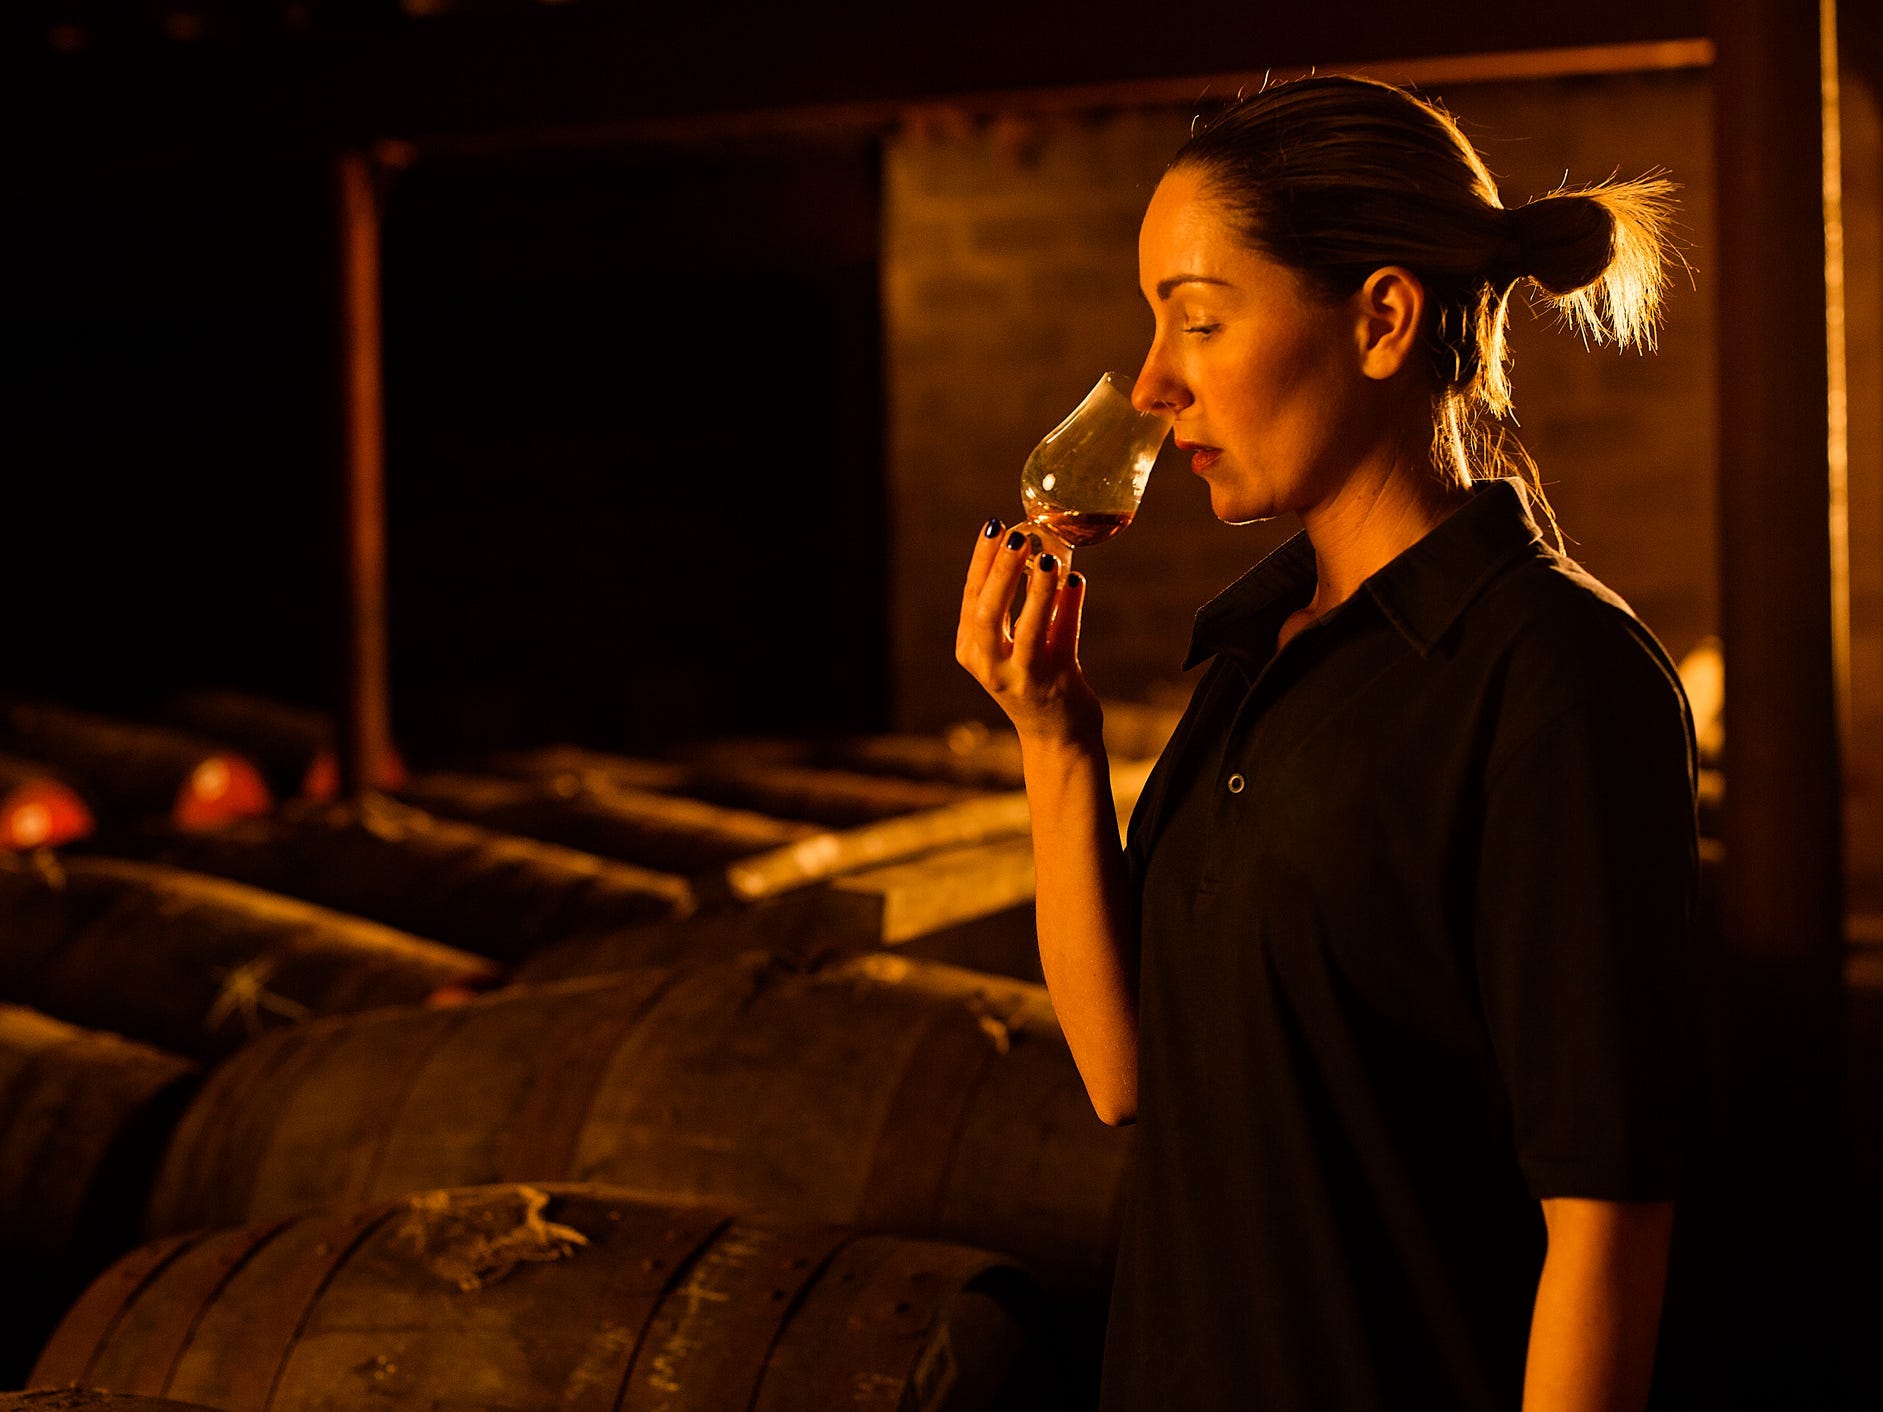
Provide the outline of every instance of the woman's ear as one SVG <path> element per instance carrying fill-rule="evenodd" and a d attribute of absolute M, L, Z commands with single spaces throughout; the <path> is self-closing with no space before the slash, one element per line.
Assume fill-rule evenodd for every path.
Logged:
<path fill-rule="evenodd" d="M 1356 345 L 1362 373 L 1369 378 L 1383 381 L 1394 376 L 1408 363 L 1422 343 L 1423 315 L 1426 295 L 1421 280 L 1409 270 L 1400 266 L 1385 266 L 1373 272 L 1353 297 Z"/>

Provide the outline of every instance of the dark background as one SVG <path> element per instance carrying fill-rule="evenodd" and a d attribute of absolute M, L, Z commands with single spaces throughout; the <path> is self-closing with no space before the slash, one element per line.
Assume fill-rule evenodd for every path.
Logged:
<path fill-rule="evenodd" d="M 1198 4 L 1162 23 L 1133 6 L 958 4 L 924 17 L 847 5 L 544 3 L 82 3 L 33 0 L 0 20 L 0 227 L 11 250 L 1 442 L 17 607 L 0 686 L 130 712 L 184 687 L 226 684 L 320 706 L 336 700 L 342 657 L 331 157 L 342 144 L 414 138 L 420 160 L 387 176 L 384 227 L 389 568 L 396 736 L 419 762 L 493 744 L 564 738 L 641 750 L 700 735 L 880 730 L 890 718 L 878 239 L 879 134 L 897 102 L 943 95 L 1138 80 L 1358 55 L 1406 56 L 1689 36 L 1703 30 L 1700 6 L 1584 5 L 1573 16 L 1486 5 L 1251 14 L 1246 5 Z"/>
<path fill-rule="evenodd" d="M 398 733 L 424 756 L 487 744 L 562 737 L 639 748 L 700 734 L 880 727 L 884 704 L 875 160 L 862 144 L 756 145 L 706 154 L 657 149 L 431 161 L 391 176 L 384 247 L 390 604 Z M 70 179 L 11 193 L 7 221 L 25 279 L 10 300 L 11 387 L 0 445 L 22 597 L 3 672 L 11 687 L 129 711 L 182 688 L 218 683 L 325 705 L 339 680 L 341 583 L 328 182 L 318 159 L 184 160 L 105 182 Z M 807 630 L 844 650 L 803 652 Z"/>

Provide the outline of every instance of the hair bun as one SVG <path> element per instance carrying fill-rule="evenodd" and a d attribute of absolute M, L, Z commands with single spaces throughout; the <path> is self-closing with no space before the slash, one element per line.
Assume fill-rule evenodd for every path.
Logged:
<path fill-rule="evenodd" d="M 1584 288 L 1601 278 L 1614 255 L 1615 222 L 1609 210 L 1598 200 L 1582 192 L 1547 195 L 1505 212 L 1506 238 L 1491 274 L 1495 283 L 1513 282 L 1523 276 L 1534 280 L 1550 293 L 1559 296 Z"/>

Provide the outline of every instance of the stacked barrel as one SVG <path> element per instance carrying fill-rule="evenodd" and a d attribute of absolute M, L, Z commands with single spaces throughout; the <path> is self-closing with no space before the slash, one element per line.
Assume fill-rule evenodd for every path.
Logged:
<path fill-rule="evenodd" d="M 187 703 L 191 735 L 166 725 L 165 769 L 115 769 L 137 727 L 90 718 L 92 753 L 27 709 L 23 757 L 47 761 L 92 815 L 91 838 L 0 857 L 0 1240 L 9 1269 L 29 1255 L 46 1294 L 1 1383 L 126 1406 L 625 1408 L 975 1408 L 1080 1405 L 1094 1385 L 1096 1337 L 1128 1179 L 1128 1137 L 1094 1118 L 1037 974 L 1026 806 L 1011 741 L 979 730 L 834 743 L 734 741 L 654 761 L 557 746 L 412 776 L 387 767 L 394 793 L 325 799 L 318 723 L 221 695 Z M 1174 716 L 1165 710 L 1113 708 L 1115 791 L 1128 808 Z M 226 754 L 244 784 L 220 820 L 180 807 L 194 764 L 175 740 Z"/>

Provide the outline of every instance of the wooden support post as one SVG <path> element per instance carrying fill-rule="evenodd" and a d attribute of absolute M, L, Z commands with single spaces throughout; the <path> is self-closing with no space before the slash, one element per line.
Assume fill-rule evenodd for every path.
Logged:
<path fill-rule="evenodd" d="M 1706 1228 L 1708 1330 L 1695 1361 L 1711 1360 L 1719 1406 L 1835 1406 L 1840 1347 L 1839 1222 L 1844 1218 L 1841 787 L 1832 624 L 1831 479 L 1819 5 L 1798 0 L 1714 0 L 1711 11 L 1719 220 L 1714 256 L 1718 285 L 1721 605 L 1726 661 L 1722 922 L 1710 1063 L 1714 1112 L 1696 1163 L 1697 1218 Z"/>
<path fill-rule="evenodd" d="M 374 156 L 363 150 L 348 150 L 337 156 L 334 169 L 339 248 L 341 382 L 344 408 L 345 522 L 347 589 L 345 700 L 339 723 L 341 794 L 350 796 L 375 785 L 379 766 L 391 756 L 389 669 L 386 601 L 383 389 L 379 207 Z"/>

